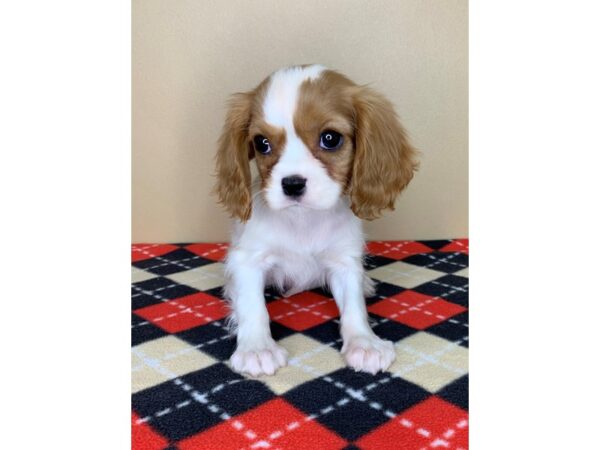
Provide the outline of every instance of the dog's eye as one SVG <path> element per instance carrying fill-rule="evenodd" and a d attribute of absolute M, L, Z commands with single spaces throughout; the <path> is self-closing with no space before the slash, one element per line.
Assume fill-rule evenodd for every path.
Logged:
<path fill-rule="evenodd" d="M 254 137 L 253 141 L 255 149 L 258 152 L 265 155 L 271 153 L 271 147 L 269 142 L 267 138 L 261 135 L 258 135 Z"/>
<path fill-rule="evenodd" d="M 343 143 L 343 139 L 342 135 L 335 131 L 331 130 L 326 130 L 321 134 L 320 139 L 320 147 L 325 150 L 335 150 L 339 148 Z"/>

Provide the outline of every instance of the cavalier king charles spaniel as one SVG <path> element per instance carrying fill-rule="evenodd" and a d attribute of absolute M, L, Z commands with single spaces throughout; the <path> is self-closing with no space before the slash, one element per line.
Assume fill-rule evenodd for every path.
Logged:
<path fill-rule="evenodd" d="M 235 219 L 231 243 L 225 263 L 227 280 L 224 293 L 232 308 L 231 320 L 237 336 L 237 346 L 230 360 L 233 370 L 254 376 L 274 374 L 277 369 L 286 365 L 287 351 L 272 339 L 264 294 L 265 287 L 272 286 L 286 296 L 327 285 L 340 311 L 340 330 L 343 343 L 341 352 L 347 364 L 356 370 L 374 374 L 387 369 L 396 357 L 392 343 L 377 337 L 370 326 L 364 297 L 374 295 L 373 283 L 365 274 L 362 263 L 365 247 L 361 219 L 373 220 L 385 209 L 393 209 L 395 199 L 410 181 L 417 166 L 415 151 L 411 146 L 390 102 L 368 87 L 357 85 L 341 74 L 319 65 L 287 67 L 273 73 L 250 92 L 234 94 L 230 102 L 216 157 L 217 179 L 215 190 L 220 202 Z M 252 181 L 250 165 L 252 158 L 256 163 L 258 176 Z"/>

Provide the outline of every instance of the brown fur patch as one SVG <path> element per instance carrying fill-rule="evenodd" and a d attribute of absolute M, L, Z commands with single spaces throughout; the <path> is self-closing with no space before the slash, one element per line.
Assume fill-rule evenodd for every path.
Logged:
<path fill-rule="evenodd" d="M 354 111 L 351 94 L 351 89 L 354 84 L 344 76 L 333 71 L 326 70 L 318 78 L 304 81 L 300 87 L 294 119 L 295 131 L 316 159 L 320 161 L 326 169 L 330 177 L 338 182 L 345 188 L 348 182 L 351 171 L 353 157 L 354 121 Z M 327 130 L 334 130 L 343 136 L 344 141 L 341 147 L 334 151 L 325 151 L 319 147 L 321 133 Z"/>
<path fill-rule="evenodd" d="M 360 86 L 356 88 L 353 96 L 356 116 L 355 151 L 351 182 L 349 190 L 352 210 L 359 217 L 369 220 L 379 217 L 384 209 L 394 209 L 394 200 L 412 179 L 414 172 L 418 167 L 415 150 L 409 143 L 405 132 L 397 117 L 392 105 L 385 97 L 369 88 Z"/>
<path fill-rule="evenodd" d="M 264 189 L 268 183 L 272 169 L 279 159 L 285 147 L 286 139 L 285 129 L 274 127 L 267 123 L 261 118 L 257 118 L 252 120 L 248 135 L 249 145 L 253 147 L 253 140 L 255 136 L 262 135 L 268 139 L 271 147 L 271 153 L 265 155 L 255 152 L 257 166 L 261 179 L 261 188 Z"/>
<path fill-rule="evenodd" d="M 294 121 L 295 130 L 312 153 L 324 166 L 332 178 L 340 183 L 351 197 L 351 206 L 356 215 L 364 219 L 371 220 L 378 217 L 383 209 L 393 209 L 395 199 L 411 179 L 418 165 L 415 159 L 416 152 L 409 144 L 404 130 L 398 119 L 390 102 L 381 95 L 367 87 L 359 86 L 341 74 L 327 69 L 318 79 L 305 81 L 301 86 Z M 336 151 L 325 151 L 319 147 L 320 134 L 326 130 L 333 130 L 343 135 L 345 143 Z"/>
<path fill-rule="evenodd" d="M 216 173 L 217 179 L 214 191 L 220 201 L 231 215 L 247 222 L 251 214 L 251 179 L 249 161 L 254 157 L 255 153 L 249 133 L 250 124 L 255 120 L 260 120 L 262 116 L 262 104 L 269 79 L 267 78 L 253 90 L 249 92 L 234 94 L 230 100 L 225 121 L 219 141 L 216 157 Z"/>

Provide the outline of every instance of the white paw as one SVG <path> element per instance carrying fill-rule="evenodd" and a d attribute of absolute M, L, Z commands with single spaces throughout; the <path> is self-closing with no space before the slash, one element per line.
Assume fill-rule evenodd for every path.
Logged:
<path fill-rule="evenodd" d="M 239 373 L 246 373 L 252 376 L 269 375 L 273 375 L 277 369 L 287 364 L 287 351 L 278 345 L 272 340 L 260 344 L 248 345 L 239 345 L 230 360 L 233 370 Z"/>
<path fill-rule="evenodd" d="M 349 338 L 344 344 L 342 349 L 342 353 L 348 365 L 358 371 L 368 372 L 375 375 L 377 372 L 386 370 L 395 359 L 395 353 L 393 344 L 389 341 L 383 340 L 374 335 L 372 336 L 358 336 Z"/>

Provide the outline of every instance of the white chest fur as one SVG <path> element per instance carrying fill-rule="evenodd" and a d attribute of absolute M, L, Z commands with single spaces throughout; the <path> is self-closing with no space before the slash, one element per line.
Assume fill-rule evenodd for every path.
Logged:
<path fill-rule="evenodd" d="M 328 268 L 341 264 L 360 264 L 363 252 L 364 242 L 361 222 L 351 211 L 345 199 L 340 199 L 335 208 L 323 211 L 297 207 L 293 207 L 278 211 L 272 211 L 259 200 L 255 202 L 251 219 L 246 224 L 236 223 L 234 230 L 230 255 L 235 253 L 235 257 L 228 259 L 228 265 L 235 265 L 240 259 L 248 262 L 260 269 L 264 276 L 265 285 L 273 285 L 287 295 L 325 285 L 327 281 Z"/>

